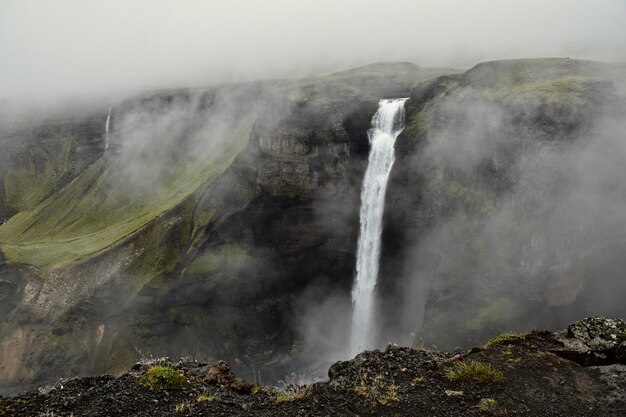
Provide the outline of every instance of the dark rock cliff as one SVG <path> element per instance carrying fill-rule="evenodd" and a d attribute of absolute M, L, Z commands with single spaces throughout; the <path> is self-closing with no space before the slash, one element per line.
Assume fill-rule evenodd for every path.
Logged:
<path fill-rule="evenodd" d="M 352 282 L 357 231 L 360 184 L 368 153 L 367 130 L 380 97 L 407 94 L 418 81 L 449 71 L 420 68 L 411 64 L 378 64 L 342 73 L 300 81 L 273 81 L 195 90 L 164 91 L 129 100 L 114 107 L 109 151 L 51 199 L 11 219 L 0 233 L 1 246 L 10 262 L 3 271 L 6 319 L 0 326 L 0 337 L 4 347 L 0 379 L 7 382 L 22 380 L 51 380 L 62 375 L 121 370 L 138 355 L 187 354 L 206 358 L 225 357 L 247 370 L 263 367 L 267 378 L 298 356 L 297 301 L 308 291 L 339 291 L 347 295 Z"/>
<path fill-rule="evenodd" d="M 618 208 L 624 188 L 617 179 L 622 176 L 625 104 L 623 92 L 599 63 L 566 59 L 504 61 L 480 64 L 460 76 L 445 76 L 418 85 L 407 103 L 407 126 L 397 143 L 398 160 L 393 171 L 387 199 L 381 288 L 387 300 L 386 313 L 390 323 L 397 322 L 399 315 L 424 323 L 420 333 L 410 320 L 388 336 L 409 342 L 411 332 L 422 342 L 444 346 L 464 345 L 506 329 L 525 329 L 538 326 L 558 327 L 581 315 L 598 313 L 623 316 L 625 312 L 619 296 L 625 289 L 621 278 L 624 235 L 619 229 L 625 220 Z M 607 172 L 598 166 L 612 167 Z"/>
<path fill-rule="evenodd" d="M 367 131 L 380 98 L 408 96 L 406 128 L 397 141 L 395 162 L 388 189 L 378 292 L 380 340 L 458 345 L 484 340 L 502 330 L 561 326 L 583 314 L 625 314 L 618 294 L 623 294 L 624 219 L 619 210 L 624 193 L 622 140 L 624 115 L 623 80 L 602 63 L 556 59 L 483 63 L 460 75 L 406 64 L 377 64 L 320 78 L 240 84 L 204 89 L 163 91 L 135 98 L 115 106 L 110 151 L 101 159 L 105 112 L 56 130 L 42 129 L 53 138 L 74 138 L 50 154 L 64 161 L 37 194 L 4 213 L 15 214 L 0 230 L 0 295 L 4 320 L 0 325 L 0 380 L 14 385 L 17 380 L 50 381 L 65 375 L 122 371 L 140 356 L 190 355 L 203 360 L 228 359 L 243 376 L 261 368 L 265 379 L 280 376 L 295 367 L 306 349 L 301 319 L 312 304 L 323 311 L 330 296 L 349 304 L 355 260 L 360 188 L 368 153 Z M 33 161 L 2 166 L 5 180 L 25 166 L 35 167 L 23 179 L 29 184 L 40 170 Z M 36 161 L 44 146 L 24 146 L 12 160 Z M 324 317 L 324 328 L 345 341 L 340 317 Z"/>

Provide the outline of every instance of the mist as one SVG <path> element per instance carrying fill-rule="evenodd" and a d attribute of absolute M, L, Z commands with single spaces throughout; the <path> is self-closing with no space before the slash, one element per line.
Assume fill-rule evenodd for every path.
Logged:
<path fill-rule="evenodd" d="M 400 136 L 385 211 L 374 332 L 377 345 L 425 343 L 452 347 L 480 343 L 495 331 L 558 327 L 587 314 L 622 314 L 626 239 L 624 66 L 615 66 L 613 82 L 597 79 L 594 67 L 581 77 L 567 73 L 556 99 L 532 101 L 525 96 L 554 87 L 551 80 L 512 80 L 510 101 L 494 99 L 502 91 L 467 87 L 466 69 L 486 60 L 551 56 L 607 61 L 626 61 L 626 4 L 622 1 L 395 1 L 368 4 L 356 1 L 109 1 L 62 0 L 50 2 L 0 0 L 0 129 L 8 149 L 70 138 L 66 160 L 94 158 L 71 172 L 60 162 L 58 182 L 37 196 L 39 233 L 28 225 L 28 246 L 44 236 L 73 241 L 119 225 L 120 235 L 81 253 L 82 246 L 36 258 L 42 268 L 93 256 L 83 276 L 79 266 L 46 280 L 30 281 L 33 306 L 19 307 L 36 318 L 71 320 L 73 306 L 55 309 L 72 295 L 75 301 L 125 299 L 122 315 L 103 302 L 86 313 L 92 330 L 101 328 L 109 342 L 124 341 L 130 360 L 139 345 L 148 354 L 235 360 L 242 373 L 262 369 L 268 378 L 286 369 L 324 372 L 331 361 L 349 358 L 348 345 L 361 186 L 369 149 L 367 131 L 378 99 L 417 91 L 436 77 L 453 93 L 426 99 L 424 137 Z M 16 152 L 1 159 L 10 175 L 31 168 L 37 175 L 54 154 L 36 158 Z M 86 354 L 104 373 L 108 364 L 96 362 L 101 336 L 94 347 L 67 356 L 79 363 Z M 323 78 L 306 78 L 382 61 L 394 61 Z M 39 202 L 61 194 L 51 215 Z M 564 58 L 566 70 L 590 64 Z M 108 106 L 112 106 L 110 135 L 104 133 Z M 32 103 L 61 114 L 33 113 Z M 122 229 L 145 215 L 151 222 Z M 512 89 L 537 81 L 532 89 Z M 393 184 L 394 172 L 406 177 Z"/>
<path fill-rule="evenodd" d="M 574 320 L 596 314 L 619 316 L 623 314 L 624 266 L 620 256 L 625 243 L 626 195 L 622 181 L 626 159 L 624 110 L 613 90 L 598 88 L 583 102 L 556 107 L 526 101 L 522 110 L 514 105 L 473 98 L 459 101 L 459 95 L 444 99 L 431 110 L 435 120 L 420 151 L 412 157 L 412 164 L 427 182 L 433 221 L 428 230 L 410 243 L 397 291 L 386 300 L 387 314 L 397 319 L 392 330 L 387 329 L 385 337 L 402 343 L 433 342 L 449 347 L 480 343 L 502 331 L 529 331 L 535 328 L 559 328 Z M 425 307 L 430 309 L 430 317 L 423 317 Z"/>
<path fill-rule="evenodd" d="M 303 76 L 334 71 L 378 61 L 409 61 L 425 66 L 468 67 L 480 61 L 531 56 L 560 56 L 613 61 L 626 61 L 626 4 L 619 0 L 596 2 L 582 0 L 534 1 L 421 1 L 401 0 L 367 3 L 353 0 L 340 2 L 325 0 L 298 2 L 283 0 L 264 2 L 249 0 L 227 1 L 163 1 L 141 0 L 108 2 L 71 0 L 44 2 L 29 0 L 5 0 L 0 3 L 0 99 L 25 99 L 52 100 L 61 97 L 110 96 L 131 94 L 137 91 L 165 87 L 187 86 L 265 78 Z"/>

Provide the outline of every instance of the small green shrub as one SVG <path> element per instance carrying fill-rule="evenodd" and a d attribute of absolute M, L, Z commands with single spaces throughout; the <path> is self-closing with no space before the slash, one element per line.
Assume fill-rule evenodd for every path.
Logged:
<path fill-rule="evenodd" d="M 311 395 L 313 389 L 311 385 L 302 385 L 297 381 L 301 380 L 302 376 L 298 377 L 294 372 L 290 375 L 286 376 L 284 380 L 279 380 L 283 387 L 276 391 L 276 403 L 279 404 L 303 399 Z"/>
<path fill-rule="evenodd" d="M 204 395 L 206 394 L 201 394 L 196 398 L 196 402 L 210 402 L 215 401 L 216 398 L 214 396 Z"/>
<path fill-rule="evenodd" d="M 175 412 L 177 413 L 181 413 L 192 412 L 192 407 L 191 403 L 187 402 L 183 402 L 178 404 L 175 406 Z"/>
<path fill-rule="evenodd" d="M 292 384 L 279 390 L 276 398 L 276 403 L 279 404 L 286 402 L 296 401 L 303 399 L 307 397 L 311 394 L 311 386 L 307 386 Z"/>
<path fill-rule="evenodd" d="M 467 360 L 469 361 L 456 362 L 450 367 L 445 370 L 445 377 L 451 381 L 469 381 L 479 383 L 488 383 L 493 382 L 500 383 L 505 381 L 506 379 L 503 373 L 495 369 L 491 365 L 474 360 Z"/>
<path fill-rule="evenodd" d="M 384 406 L 389 406 L 394 405 L 400 401 L 400 395 L 399 397 L 398 387 L 394 382 L 388 383 L 385 381 L 382 375 L 376 375 L 372 380 L 368 379 L 367 375 L 364 374 L 360 376 L 360 381 L 359 385 L 355 387 L 356 394 L 364 397 L 370 401 L 373 405 L 377 403 Z"/>
<path fill-rule="evenodd" d="M 392 405 L 399 402 L 400 398 L 397 385 L 394 383 L 390 383 L 387 387 L 386 391 L 378 398 L 378 402 L 383 406 Z"/>
<path fill-rule="evenodd" d="M 479 411 L 487 413 L 492 413 L 496 412 L 498 408 L 498 404 L 496 400 L 491 398 L 484 398 L 482 399 L 481 399 L 477 407 Z"/>
<path fill-rule="evenodd" d="M 138 379 L 138 384 L 147 388 L 184 390 L 189 388 L 189 384 L 183 374 L 179 371 L 173 368 L 165 366 L 154 366 Z"/>
<path fill-rule="evenodd" d="M 540 351 L 535 354 L 538 358 L 550 363 L 553 365 L 558 365 L 563 363 L 563 359 L 553 353 L 544 351 Z"/>
<path fill-rule="evenodd" d="M 503 333 L 488 341 L 485 345 L 485 347 L 492 347 L 496 345 L 513 343 L 520 340 L 523 340 L 529 335 L 525 334 L 507 333 Z"/>

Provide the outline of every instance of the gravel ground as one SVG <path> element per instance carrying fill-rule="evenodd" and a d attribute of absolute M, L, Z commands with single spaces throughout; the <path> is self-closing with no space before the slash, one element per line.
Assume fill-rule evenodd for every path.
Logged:
<path fill-rule="evenodd" d="M 329 370 L 329 380 L 306 386 L 292 386 L 286 391 L 270 387 L 253 386 L 235 377 L 223 361 L 213 366 L 197 362 L 161 363 L 176 369 L 188 379 L 184 387 L 144 387 L 137 382 L 154 364 L 137 364 L 129 372 L 117 377 L 107 375 L 72 379 L 41 390 L 11 397 L 0 397 L 0 416 L 294 416 L 514 416 L 626 416 L 626 367 L 609 349 L 617 349 L 619 341 L 609 347 L 600 366 L 581 360 L 579 364 L 568 347 L 566 358 L 559 354 L 572 337 L 564 333 L 534 332 L 519 338 L 505 338 L 499 343 L 458 352 L 435 352 L 423 349 L 389 346 L 386 350 L 362 352 L 353 360 L 335 363 Z M 450 380 L 448 371 L 477 362 L 504 377 L 502 381 L 484 381 Z"/>

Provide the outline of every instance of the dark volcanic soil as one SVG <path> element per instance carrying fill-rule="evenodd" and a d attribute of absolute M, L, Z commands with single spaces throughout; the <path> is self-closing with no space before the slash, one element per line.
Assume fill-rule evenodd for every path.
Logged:
<path fill-rule="evenodd" d="M 626 324 L 620 320 L 596 318 L 575 323 L 562 333 L 535 332 L 519 337 L 504 337 L 484 346 L 461 352 L 440 353 L 422 349 L 390 346 L 384 351 L 363 352 L 353 360 L 334 364 L 329 371 L 329 380 L 306 387 L 293 386 L 286 392 L 278 388 L 253 386 L 235 378 L 223 362 L 212 367 L 196 362 L 181 362 L 169 365 L 183 373 L 190 385 L 184 389 L 143 387 L 137 381 L 153 364 L 137 364 L 131 371 L 118 377 L 100 376 L 73 379 L 46 389 L 12 397 L 0 397 L 0 416 L 278 416 L 532 416 L 626 416 Z M 504 382 L 478 382 L 450 380 L 445 371 L 473 361 L 487 364 L 504 375 Z"/>

